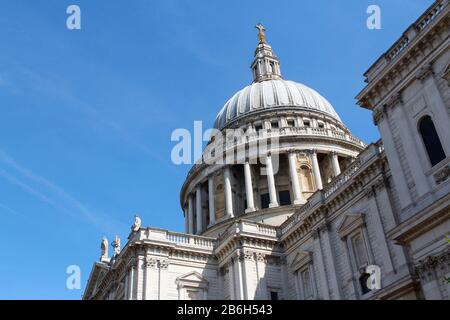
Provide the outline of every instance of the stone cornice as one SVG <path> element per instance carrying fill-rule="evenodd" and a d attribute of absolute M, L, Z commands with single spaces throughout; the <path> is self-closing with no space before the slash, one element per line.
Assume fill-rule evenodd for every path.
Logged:
<path fill-rule="evenodd" d="M 366 74 L 368 84 L 357 96 L 358 103 L 361 107 L 372 109 L 380 103 L 391 89 L 398 86 L 400 82 L 410 81 L 415 78 L 415 73 L 418 66 L 431 63 L 435 52 L 439 48 L 446 48 L 448 45 L 449 28 L 450 20 L 448 15 L 449 9 L 448 0 L 441 0 L 435 2 L 427 11 L 423 16 L 418 19 L 405 33 L 399 41 L 394 44 L 388 52 L 379 58 L 379 59 Z M 441 39 L 437 45 L 434 39 Z M 429 56 L 428 62 L 423 61 Z M 434 11 L 434 15 L 430 16 Z M 441 9 L 436 9 L 441 6 Z"/>
<path fill-rule="evenodd" d="M 347 131 L 348 130 L 343 123 L 332 117 L 328 114 L 322 112 L 318 110 L 313 110 L 309 108 L 302 108 L 298 106 L 275 106 L 272 108 L 258 110 L 248 113 L 237 118 L 227 124 L 228 125 L 221 130 L 235 129 L 257 121 L 265 121 L 271 119 L 282 117 L 301 117 L 316 118 L 325 121 L 329 122 Z"/>
<path fill-rule="evenodd" d="M 433 228 L 441 224 L 450 218 L 450 209 L 445 204 L 449 197 L 448 196 L 433 203 L 433 205 L 420 212 L 403 222 L 387 233 L 387 236 L 398 244 L 403 245 L 407 245 L 414 239 Z"/>
<path fill-rule="evenodd" d="M 421 260 L 414 266 L 414 270 L 421 279 L 426 282 L 432 279 L 434 279 L 435 275 L 434 271 L 441 268 L 445 269 L 449 267 L 450 263 L 450 248 L 447 246 L 445 250 L 438 254 L 437 255 L 429 256 L 423 260 Z"/>

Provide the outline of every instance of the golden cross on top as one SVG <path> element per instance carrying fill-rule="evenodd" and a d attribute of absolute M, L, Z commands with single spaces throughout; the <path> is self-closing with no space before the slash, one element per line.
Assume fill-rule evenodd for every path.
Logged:
<path fill-rule="evenodd" d="M 258 36 L 260 44 L 261 43 L 265 43 L 265 33 L 266 29 L 264 27 L 261 23 L 259 23 L 254 27 L 257 28 L 259 31 Z"/>

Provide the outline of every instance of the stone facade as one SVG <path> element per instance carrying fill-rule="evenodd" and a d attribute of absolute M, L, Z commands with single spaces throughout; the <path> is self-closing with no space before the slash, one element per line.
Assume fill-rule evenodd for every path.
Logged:
<path fill-rule="evenodd" d="M 223 139 L 212 138 L 204 151 L 202 159 L 191 169 L 182 188 L 180 198 L 186 224 L 186 233 L 177 233 L 155 228 L 145 228 L 135 223 L 124 249 L 115 240 L 114 255 L 109 258 L 103 241 L 101 261 L 94 264 L 83 299 L 233 299 L 449 299 L 450 291 L 449 246 L 446 240 L 450 230 L 450 101 L 449 0 L 440 0 L 435 2 L 365 74 L 367 85 L 357 97 L 359 106 L 372 110 L 375 123 L 380 130 L 381 140 L 367 146 L 349 132 L 327 100 L 310 88 L 282 78 L 278 59 L 265 39 L 264 28 L 259 24 L 259 42 L 252 67 L 254 82 L 233 96 L 220 112 L 215 125 L 218 132 L 234 129 L 245 133 Z M 276 139 L 276 149 L 272 142 L 261 155 L 251 148 L 267 138 Z M 236 157 L 232 164 L 220 162 L 231 150 Z M 371 288 L 368 279 L 379 284 Z"/>

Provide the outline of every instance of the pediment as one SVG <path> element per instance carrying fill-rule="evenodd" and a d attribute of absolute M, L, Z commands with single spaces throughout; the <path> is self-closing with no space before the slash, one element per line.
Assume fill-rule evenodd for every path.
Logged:
<path fill-rule="evenodd" d="M 308 251 L 298 251 L 292 260 L 291 264 L 290 265 L 291 270 L 296 271 L 301 268 L 310 263 L 311 263 L 312 259 L 312 253 Z"/>
<path fill-rule="evenodd" d="M 359 213 L 360 214 L 346 214 L 340 223 L 337 229 L 337 231 L 341 238 L 345 237 L 350 233 L 359 228 L 364 224 L 364 215 Z"/>
<path fill-rule="evenodd" d="M 92 295 L 96 293 L 98 287 L 107 273 L 109 269 L 109 268 L 106 264 L 99 262 L 95 262 L 94 265 L 88 280 L 83 298 L 84 299 L 90 299 Z"/>
<path fill-rule="evenodd" d="M 179 277 L 176 279 L 176 283 L 180 286 L 199 286 L 203 287 L 208 285 L 208 281 L 199 273 L 197 271 L 193 271 Z"/>

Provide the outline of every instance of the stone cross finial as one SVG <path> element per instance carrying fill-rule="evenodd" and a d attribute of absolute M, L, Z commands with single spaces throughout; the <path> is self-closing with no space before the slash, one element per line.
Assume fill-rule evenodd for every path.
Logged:
<path fill-rule="evenodd" d="M 261 43 L 265 43 L 265 33 L 266 29 L 264 27 L 261 23 L 259 23 L 254 27 L 257 28 L 259 30 L 258 34 L 259 42 Z"/>

